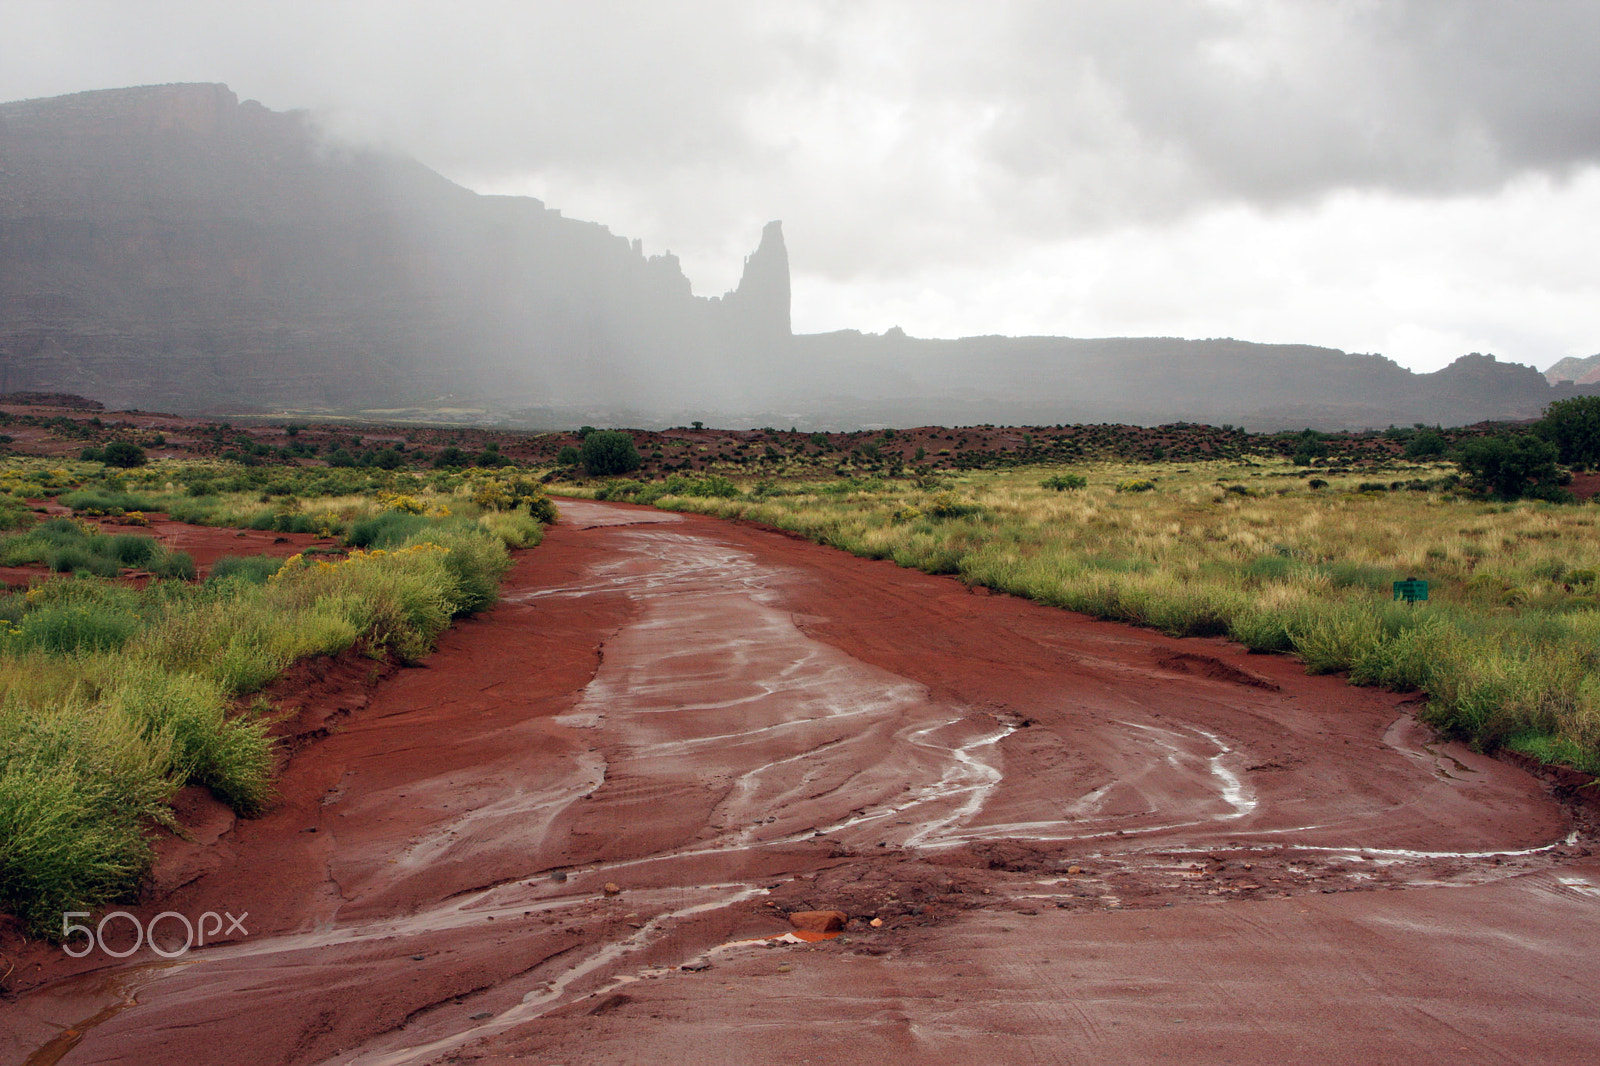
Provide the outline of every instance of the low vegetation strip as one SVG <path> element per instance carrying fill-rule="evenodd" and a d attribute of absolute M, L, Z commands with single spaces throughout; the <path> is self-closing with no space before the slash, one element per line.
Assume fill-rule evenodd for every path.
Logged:
<path fill-rule="evenodd" d="M 0 598 L 0 903 L 37 935 L 60 934 L 63 911 L 91 909 L 135 890 L 153 860 L 149 828 L 172 822 L 170 800 L 186 784 L 203 786 L 244 815 L 271 803 L 274 765 L 270 705 L 248 698 L 299 658 L 350 650 L 412 662 L 426 654 L 451 620 L 489 606 L 510 560 L 506 547 L 533 545 L 553 511 L 543 493 L 513 479 L 482 477 L 439 486 L 388 479 L 388 488 L 351 493 L 345 481 L 329 486 L 336 495 L 309 497 L 317 473 L 296 484 L 292 502 L 272 497 L 280 514 L 306 519 L 344 544 L 334 551 L 280 559 L 219 559 L 204 584 L 187 581 L 195 567 L 159 566 L 175 557 L 150 538 L 131 533 L 107 535 L 80 519 L 55 518 L 0 540 L 0 559 L 40 563 L 61 574 Z M 204 500 L 205 517 L 226 520 L 244 513 L 261 492 L 215 490 L 226 470 L 205 468 L 207 491 L 191 497 L 197 469 L 171 466 L 156 486 L 82 485 L 72 471 L 5 470 L 0 483 L 21 481 L 84 511 L 123 507 L 121 498 L 155 509 Z M 129 566 L 159 578 L 140 588 L 114 578 Z"/>
<path fill-rule="evenodd" d="M 1172 635 L 1226 635 L 1258 651 L 1297 654 L 1312 672 L 1347 671 L 1352 682 L 1425 692 L 1427 720 L 1486 749 L 1506 747 L 1600 773 L 1600 625 L 1598 512 L 1592 505 L 1488 501 L 1458 494 L 1448 467 L 1396 463 L 1383 481 L 1314 477 L 1283 462 L 1108 465 L 900 478 L 738 486 L 716 478 L 571 486 L 574 492 L 769 524 L 833 546 L 1108 619 L 1156 628 Z M 1430 582 L 1427 603 L 1395 602 L 1392 583 L 1409 578 Z"/>

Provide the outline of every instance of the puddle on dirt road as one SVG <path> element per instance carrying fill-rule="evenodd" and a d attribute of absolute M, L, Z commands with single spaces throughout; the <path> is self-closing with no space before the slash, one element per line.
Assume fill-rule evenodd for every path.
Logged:
<path fill-rule="evenodd" d="M 108 974 L 89 974 L 67 979 L 49 987 L 49 996 L 30 997 L 30 1003 L 53 1000 L 64 1005 L 84 1001 L 101 1004 L 93 1013 L 65 1024 L 41 1018 L 38 1023 L 60 1030 L 24 1060 L 20 1066 L 55 1066 L 97 1028 L 122 1013 L 138 1005 L 140 992 L 164 972 L 185 964 L 175 961 L 139 964 Z"/>

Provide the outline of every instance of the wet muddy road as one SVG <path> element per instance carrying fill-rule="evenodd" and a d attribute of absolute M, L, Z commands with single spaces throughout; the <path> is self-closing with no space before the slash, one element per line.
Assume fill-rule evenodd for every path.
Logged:
<path fill-rule="evenodd" d="M 151 897 L 133 915 L 249 912 L 244 932 L 167 961 L 146 946 L 123 961 L 38 950 L 22 958 L 24 995 L 0 1004 L 0 1058 L 42 1063 L 706 1063 L 1591 1062 L 1600 1056 L 1600 863 L 1543 786 L 1517 769 L 1432 740 L 1397 697 L 1303 676 L 1293 662 L 1096 622 L 757 530 L 646 509 L 572 501 L 542 547 L 520 558 L 500 608 L 453 631 L 430 663 L 371 688 L 348 663 L 321 682 L 276 812 L 243 824 L 198 797 L 185 810 L 194 840 L 168 847 Z M 840 938 L 781 943 L 789 912 L 830 909 L 853 919 Z"/>

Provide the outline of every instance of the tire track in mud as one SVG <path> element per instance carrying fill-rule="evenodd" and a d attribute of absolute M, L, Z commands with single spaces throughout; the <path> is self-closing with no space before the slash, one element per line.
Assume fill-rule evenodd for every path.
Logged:
<path fill-rule="evenodd" d="M 993 924 L 992 914 L 1074 921 L 1111 911 L 1391 887 L 1520 884 L 1570 866 L 1548 889 L 1578 907 L 1600 892 L 1559 810 L 1519 771 L 1427 738 L 1391 696 L 1349 688 L 1213 641 L 1177 641 L 1100 623 L 754 530 L 643 509 L 571 501 L 543 547 L 520 560 L 502 607 L 453 634 L 425 670 L 403 672 L 348 729 L 300 754 L 285 781 L 285 807 L 227 840 L 231 867 L 146 910 L 267 896 L 249 938 L 193 952 L 171 968 L 117 967 L 47 985 L 0 1009 L 26 1055 L 79 1024 L 70 1062 L 197 1061 L 400 1064 L 496 1058 L 532 1047 L 582 1059 L 570 1020 L 598 1001 L 611 1020 L 700 977 L 675 967 L 714 956 L 717 969 L 759 966 L 760 948 L 727 946 L 783 931 L 783 911 L 835 906 L 884 924 L 855 933 L 891 953 Z M 912 1006 L 867 978 L 828 972 L 830 1001 L 869 1013 L 895 1001 L 894 1061 L 940 1061 L 952 1045 L 933 992 Z M 1115 1037 L 1095 1012 L 1034 1002 L 1020 1020 L 1033 1055 L 1052 1061 L 1050 1027 L 1070 1023 L 1115 1061 Z M 313 830 L 342 898 L 307 909 L 295 884 L 267 885 L 305 851 Z M 972 947 L 1003 988 L 1027 983 L 1027 972 L 992 964 L 1034 942 L 1010 926 Z M 958 1029 L 969 1041 L 984 1025 L 981 1011 Z"/>

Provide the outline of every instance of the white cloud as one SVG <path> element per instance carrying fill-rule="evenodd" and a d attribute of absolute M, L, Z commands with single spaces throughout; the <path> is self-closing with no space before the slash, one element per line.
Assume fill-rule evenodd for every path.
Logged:
<path fill-rule="evenodd" d="M 800 332 L 856 328 L 877 332 L 898 325 L 914 335 L 950 337 L 986 333 L 1103 336 L 1176 335 L 1322 344 L 1351 351 L 1377 351 L 1418 370 L 1435 370 L 1468 351 L 1492 352 L 1505 360 L 1545 367 L 1562 357 L 1600 351 L 1600 264 L 1588 249 L 1591 233 L 1600 232 L 1600 168 L 1591 168 L 1565 181 L 1530 176 L 1497 193 L 1424 200 L 1385 193 L 1338 193 L 1305 208 L 1266 210 L 1237 206 L 1215 208 L 1170 226 L 1132 227 L 1039 246 L 1017 257 L 1005 274 L 942 263 L 903 278 L 843 282 L 803 272 L 796 277 L 794 322 Z"/>

